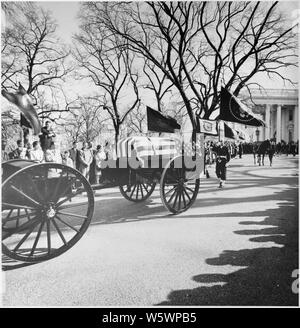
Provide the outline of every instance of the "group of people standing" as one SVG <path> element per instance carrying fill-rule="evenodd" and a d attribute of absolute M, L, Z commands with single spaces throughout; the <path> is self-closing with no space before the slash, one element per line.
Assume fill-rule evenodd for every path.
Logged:
<path fill-rule="evenodd" d="M 287 156 L 291 154 L 291 155 L 295 156 L 299 151 L 298 144 L 298 140 L 297 142 L 291 141 L 287 143 L 283 141 L 282 141 L 278 143 L 277 142 L 275 149 L 276 153 L 279 154 L 286 154 Z"/>
<path fill-rule="evenodd" d="M 72 166 L 82 173 L 83 176 L 92 183 L 98 183 L 100 178 L 102 174 L 101 166 L 102 162 L 115 157 L 112 147 L 107 140 L 104 145 L 97 145 L 95 150 L 91 142 L 84 142 L 82 148 L 79 148 L 79 144 L 77 142 L 73 142 L 72 148 L 69 150 L 64 152 L 64 154 L 68 154 L 73 164 Z"/>
<path fill-rule="evenodd" d="M 24 140 L 17 140 L 17 147 L 13 150 L 4 154 L 2 153 L 2 160 L 20 159 L 31 160 L 39 163 L 50 162 L 60 163 L 74 168 L 81 172 L 89 181 L 91 183 L 98 183 L 103 180 L 104 176 L 101 167 L 101 163 L 109 159 L 115 159 L 115 154 L 113 146 L 107 141 L 105 141 L 104 145 L 98 145 L 94 149 L 91 142 L 83 142 L 82 147 L 79 147 L 79 143 L 73 142 L 71 149 L 61 152 L 55 141 L 56 134 L 52 128 L 50 121 L 47 121 L 42 129 L 39 137 L 39 141 L 37 140 L 32 143 L 28 142 L 24 145 Z"/>
<path fill-rule="evenodd" d="M 17 147 L 13 150 L 7 154 L 6 153 L 4 160 L 11 159 L 23 159 L 30 160 L 41 163 L 44 162 L 57 162 L 61 163 L 62 161 L 59 153 L 56 147 L 54 140 L 55 136 L 56 136 L 51 126 L 50 121 L 47 121 L 45 125 L 42 129 L 39 137 L 39 141 L 37 140 L 31 143 L 27 140 L 17 140 Z"/>
<path fill-rule="evenodd" d="M 97 145 L 95 150 L 91 142 L 84 142 L 82 148 L 79 148 L 79 144 L 77 142 L 73 142 L 72 147 L 70 150 L 64 152 L 64 155 L 68 156 L 72 162 L 72 166 L 78 170 L 88 179 L 90 183 L 97 183 L 102 182 L 103 178 L 102 163 L 110 159 L 115 159 L 115 154 L 112 146 L 107 140 L 104 145 Z"/>

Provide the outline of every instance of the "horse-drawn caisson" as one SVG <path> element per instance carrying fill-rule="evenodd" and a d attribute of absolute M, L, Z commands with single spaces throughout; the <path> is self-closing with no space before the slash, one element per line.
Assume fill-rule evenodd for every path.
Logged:
<path fill-rule="evenodd" d="M 154 191 L 156 184 L 160 183 L 160 196 L 163 204 L 171 212 L 175 214 L 187 210 L 194 202 L 197 197 L 200 183 L 200 175 L 204 170 L 204 159 L 203 138 L 202 134 L 192 134 L 181 137 L 132 137 L 119 140 L 117 147 L 117 158 L 103 162 L 103 172 L 110 183 L 103 185 L 90 185 L 80 172 L 68 166 L 55 163 L 37 163 L 27 160 L 13 160 L 2 163 L 2 252 L 10 258 L 28 262 L 34 262 L 48 260 L 63 253 L 74 245 L 83 235 L 87 229 L 92 219 L 94 210 L 94 189 L 118 186 L 122 195 L 129 201 L 138 202 L 146 200 Z M 20 91 L 16 94 L 2 94 L 9 100 L 17 105 L 32 125 L 37 134 L 39 131 L 39 122 L 30 102 L 21 100 L 25 94 Z"/>

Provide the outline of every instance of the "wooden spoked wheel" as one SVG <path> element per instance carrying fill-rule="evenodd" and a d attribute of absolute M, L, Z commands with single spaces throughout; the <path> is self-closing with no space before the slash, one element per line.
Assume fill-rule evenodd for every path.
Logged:
<path fill-rule="evenodd" d="M 10 258 L 27 262 L 34 262 L 48 260 L 62 254 L 73 246 L 83 236 L 91 221 L 94 209 L 94 200 L 93 191 L 89 183 L 77 170 L 64 165 L 53 163 L 45 163 L 31 165 L 19 170 L 7 178 L 2 185 L 2 252 Z"/>
<path fill-rule="evenodd" d="M 161 199 L 163 203 L 167 210 L 175 214 L 177 214 L 186 211 L 195 201 L 197 197 L 199 189 L 200 183 L 199 176 L 196 171 L 188 170 L 182 164 L 182 167 L 177 168 L 175 161 L 183 163 L 183 158 L 184 157 L 180 156 L 173 159 L 171 159 L 164 169 L 161 177 L 160 186 L 160 193 Z"/>
<path fill-rule="evenodd" d="M 142 177 L 141 177 L 137 175 L 135 181 L 130 187 L 127 185 L 118 186 L 123 197 L 128 200 L 134 202 L 140 202 L 144 201 L 148 198 L 149 198 L 155 189 L 156 184 L 157 183 L 148 181 Z"/>

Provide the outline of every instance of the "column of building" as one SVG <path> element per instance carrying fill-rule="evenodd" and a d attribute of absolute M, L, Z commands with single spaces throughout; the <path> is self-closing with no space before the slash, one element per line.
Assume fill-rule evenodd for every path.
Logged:
<path fill-rule="evenodd" d="M 277 113 L 276 117 L 277 115 L 276 126 L 276 143 L 282 142 L 281 141 L 281 105 L 277 105 Z"/>
<path fill-rule="evenodd" d="M 271 106 L 270 104 L 266 104 L 265 121 L 266 126 L 265 129 L 265 140 L 268 139 L 270 139 L 270 120 Z"/>
<path fill-rule="evenodd" d="M 293 114 L 294 120 L 294 133 L 293 138 L 295 142 L 299 139 L 298 132 L 298 107 L 299 106 L 295 105 L 294 110 L 294 116 Z"/>

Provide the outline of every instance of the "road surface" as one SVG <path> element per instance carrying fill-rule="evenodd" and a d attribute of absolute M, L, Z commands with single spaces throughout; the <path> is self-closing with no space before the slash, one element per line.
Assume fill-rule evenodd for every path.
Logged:
<path fill-rule="evenodd" d="M 214 169 L 210 168 L 211 179 L 202 179 L 198 197 L 192 208 L 180 215 L 170 215 L 161 204 L 158 187 L 150 199 L 143 203 L 135 204 L 123 199 L 117 189 L 97 191 L 95 212 L 92 224 L 81 240 L 71 249 L 59 257 L 46 262 L 32 265 L 3 261 L 3 306 L 108 306 L 199 305 L 297 305 L 298 296 L 292 292 L 292 272 L 299 267 L 298 262 L 298 157 L 275 157 L 273 166 L 253 166 L 251 155 L 246 155 L 241 159 L 233 159 L 228 170 L 228 180 L 225 189 L 218 189 Z"/>

